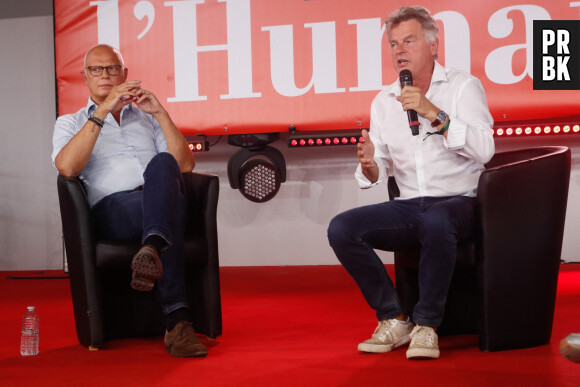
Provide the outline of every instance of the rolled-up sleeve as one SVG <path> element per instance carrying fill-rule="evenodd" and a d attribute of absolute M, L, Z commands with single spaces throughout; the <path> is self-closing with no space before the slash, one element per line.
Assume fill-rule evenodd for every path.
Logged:
<path fill-rule="evenodd" d="M 59 153 L 78 132 L 79 129 L 76 120 L 73 115 L 65 115 L 58 118 L 55 124 L 54 129 L 52 142 L 53 146 L 53 149 L 51 157 L 53 166 L 56 168 L 55 164 L 55 160 Z"/>
<path fill-rule="evenodd" d="M 373 184 L 364 174 L 360 163 L 359 163 L 355 172 L 355 177 L 361 189 L 367 189 L 376 186 L 387 178 L 389 166 L 391 162 L 391 159 L 388 153 L 388 147 L 381 141 L 378 113 L 379 112 L 378 101 L 375 99 L 371 105 L 369 137 L 375 148 L 374 160 L 378 167 L 379 171 L 378 180 Z"/>

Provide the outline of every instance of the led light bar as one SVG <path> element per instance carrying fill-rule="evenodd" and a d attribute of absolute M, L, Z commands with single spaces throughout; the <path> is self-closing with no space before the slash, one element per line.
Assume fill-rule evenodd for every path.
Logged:
<path fill-rule="evenodd" d="M 580 124 L 539 124 L 537 125 L 516 125 L 496 127 L 492 129 L 493 137 L 517 137 L 536 136 L 555 135 L 576 134 L 580 133 Z"/>
<path fill-rule="evenodd" d="M 334 146 L 355 145 L 364 141 L 361 135 L 360 131 L 349 131 L 347 132 L 316 132 L 294 133 L 288 137 L 287 142 L 288 147 L 293 148 L 320 147 Z"/>

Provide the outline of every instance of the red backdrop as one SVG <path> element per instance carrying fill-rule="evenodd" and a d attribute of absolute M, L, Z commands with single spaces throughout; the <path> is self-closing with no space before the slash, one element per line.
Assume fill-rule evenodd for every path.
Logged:
<path fill-rule="evenodd" d="M 396 79 L 385 38 L 381 45 L 381 26 L 386 14 L 406 2 L 378 0 L 188 0 L 166 1 L 108 0 L 55 0 L 55 37 L 59 114 L 72 113 L 86 104 L 88 93 L 80 75 L 86 50 L 97 43 L 108 43 L 120 48 L 129 71 L 129 78 L 143 80 L 143 86 L 154 92 L 170 112 L 185 135 L 201 134 L 205 135 L 286 131 L 290 124 L 301 130 L 342 129 L 368 127 L 370 103 L 380 88 Z M 543 118 L 578 116 L 579 91 L 534 91 L 532 87 L 532 33 L 533 19 L 578 19 L 580 8 L 576 2 L 557 0 L 531 0 L 524 6 L 520 1 L 494 0 L 472 2 L 461 0 L 431 0 L 427 6 L 440 23 L 440 63 L 462 68 L 478 77 L 486 90 L 491 111 L 497 123 L 518 120 L 531 122 Z"/>

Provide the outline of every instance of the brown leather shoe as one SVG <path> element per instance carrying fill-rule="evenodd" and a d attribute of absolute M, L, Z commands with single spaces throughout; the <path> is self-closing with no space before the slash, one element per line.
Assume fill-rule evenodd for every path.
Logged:
<path fill-rule="evenodd" d="M 133 271 L 131 286 L 134 289 L 140 291 L 149 291 L 153 289 L 155 281 L 162 277 L 162 265 L 157 251 L 152 245 L 144 245 L 137 253 L 132 260 L 131 267 Z"/>
<path fill-rule="evenodd" d="M 166 347 L 166 351 L 172 355 L 178 357 L 202 357 L 207 355 L 207 348 L 200 341 L 191 325 L 188 321 L 180 321 L 171 332 L 166 331 L 164 340 Z"/>

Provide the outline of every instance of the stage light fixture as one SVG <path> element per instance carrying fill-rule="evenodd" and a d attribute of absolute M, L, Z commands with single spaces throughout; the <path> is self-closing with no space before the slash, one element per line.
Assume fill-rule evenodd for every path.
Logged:
<path fill-rule="evenodd" d="M 200 152 L 209 151 L 209 143 L 206 139 L 206 136 L 203 135 L 199 135 L 198 138 L 192 139 L 188 139 L 188 141 L 189 149 L 193 152 Z"/>
<path fill-rule="evenodd" d="M 249 200 L 258 203 L 262 203 L 271 200 L 278 192 L 282 182 L 286 182 L 286 164 L 282 153 L 277 149 L 270 146 L 259 146 L 261 147 L 243 148 L 232 155 L 228 162 L 228 178 L 231 188 L 235 189 L 239 189 L 241 194 Z"/>
<path fill-rule="evenodd" d="M 277 193 L 281 185 L 280 170 L 276 166 L 269 162 L 262 159 L 253 159 L 243 164 L 239 172 L 240 191 L 242 195 L 251 201 L 259 203 L 265 202 L 273 198 Z"/>

